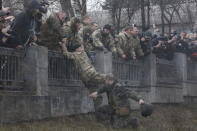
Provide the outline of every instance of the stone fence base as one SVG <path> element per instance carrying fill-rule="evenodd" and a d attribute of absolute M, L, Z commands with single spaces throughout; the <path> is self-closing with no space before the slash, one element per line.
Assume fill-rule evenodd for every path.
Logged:
<path fill-rule="evenodd" d="M 12 123 L 22 121 L 38 120 L 47 118 L 60 117 L 69 115 L 73 115 L 91 112 L 95 112 L 93 100 L 89 96 L 89 90 L 81 84 L 79 79 L 75 79 L 69 78 L 75 82 L 75 84 L 69 83 L 64 79 L 64 75 L 68 72 L 70 72 L 70 68 L 64 71 L 63 73 L 58 69 L 59 65 L 62 66 L 67 65 L 65 60 L 61 53 L 57 58 L 51 59 L 51 63 L 47 61 L 52 56 L 48 57 L 48 50 L 44 47 L 30 47 L 24 59 L 22 72 L 24 79 L 24 90 L 16 92 L 8 90 L 0 90 L 0 123 Z M 119 61 L 115 61 L 116 66 L 113 66 L 113 58 L 111 53 L 107 52 L 102 52 L 96 51 L 94 64 L 98 72 L 109 74 L 109 73 L 118 74 L 115 77 L 119 78 L 120 82 L 125 83 L 125 88 L 129 88 L 130 90 L 134 90 L 139 94 L 149 103 L 184 103 L 182 102 L 191 103 L 197 102 L 197 62 L 188 61 L 185 54 L 176 53 L 174 61 L 159 60 L 153 53 L 143 61 L 139 62 L 136 65 L 135 61 L 129 62 Z M 54 64 L 56 73 L 53 73 L 53 65 L 51 65 L 50 80 L 48 72 L 49 64 Z M 135 102 L 131 101 L 132 109 L 138 109 L 139 105 Z M 106 94 L 101 104 L 107 103 Z M 50 86 L 51 78 L 55 82 Z M 58 80 L 68 83 L 61 84 Z M 62 64 L 58 64 L 59 61 Z"/>

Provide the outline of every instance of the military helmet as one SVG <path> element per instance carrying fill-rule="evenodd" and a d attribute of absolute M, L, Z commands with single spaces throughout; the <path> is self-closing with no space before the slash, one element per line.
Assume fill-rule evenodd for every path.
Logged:
<path fill-rule="evenodd" d="M 147 117 L 151 115 L 152 115 L 153 111 L 153 106 L 150 104 L 142 104 L 140 108 L 141 108 L 141 114 L 143 117 Z"/>
<path fill-rule="evenodd" d="M 143 34 L 145 35 L 143 36 L 152 37 L 152 33 L 148 31 Z"/>
<path fill-rule="evenodd" d="M 67 47 L 69 52 L 73 52 L 78 48 L 82 46 L 79 42 L 76 41 L 71 44 L 67 46 L 69 47 Z"/>
<path fill-rule="evenodd" d="M 112 86 L 112 87 L 116 85 L 117 83 L 118 85 L 118 81 L 116 77 L 114 77 L 114 75 L 110 73 L 109 75 L 108 73 L 105 77 L 107 81 L 108 80 L 113 81 Z"/>
<path fill-rule="evenodd" d="M 103 29 L 106 29 L 111 31 L 112 29 L 111 25 L 107 24 L 105 25 L 104 25 Z"/>

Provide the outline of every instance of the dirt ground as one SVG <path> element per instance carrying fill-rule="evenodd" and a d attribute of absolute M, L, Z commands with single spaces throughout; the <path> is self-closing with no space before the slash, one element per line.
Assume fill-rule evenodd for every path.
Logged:
<path fill-rule="evenodd" d="M 140 121 L 140 127 L 137 129 L 128 128 L 126 129 L 114 129 L 109 126 L 111 125 L 107 125 L 102 123 L 98 123 L 94 117 L 94 114 L 83 115 L 77 116 L 73 116 L 48 120 L 45 120 L 33 122 L 29 122 L 7 125 L 1 125 L 0 127 L 0 131 L 197 131 L 197 104 L 193 104 L 195 105 L 154 105 L 155 109 L 154 113 L 151 117 L 147 118 L 145 118 L 141 117 L 139 112 L 135 111 L 132 113 L 134 117 L 137 117 Z"/>

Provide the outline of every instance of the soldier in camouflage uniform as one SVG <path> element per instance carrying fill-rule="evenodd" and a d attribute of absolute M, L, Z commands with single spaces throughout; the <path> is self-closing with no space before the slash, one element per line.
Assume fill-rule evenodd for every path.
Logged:
<path fill-rule="evenodd" d="M 132 47 L 133 47 L 136 54 L 136 57 L 143 57 L 144 55 L 142 48 L 141 49 L 140 41 L 138 37 L 139 31 L 137 27 L 133 27 L 133 28 L 131 32 L 131 39 Z"/>
<path fill-rule="evenodd" d="M 117 45 L 116 43 L 117 47 L 118 45 L 118 51 L 117 51 L 119 55 L 123 58 L 132 59 L 136 59 L 136 56 L 142 56 L 144 55 L 142 50 L 141 47 L 140 42 L 136 36 L 137 36 L 137 32 L 136 29 L 138 28 L 130 26 L 126 28 L 125 29 L 125 30 L 117 35 L 116 40 Z"/>
<path fill-rule="evenodd" d="M 130 46 L 127 46 L 132 44 L 131 41 L 131 33 L 130 33 L 132 29 L 132 27 L 128 26 L 130 27 L 126 27 L 124 31 L 119 33 L 116 37 L 116 43 L 118 55 L 124 59 L 129 58 L 131 58 L 135 59 L 136 55 L 134 50 L 135 49 Z M 130 47 L 132 48 L 129 48 Z"/>
<path fill-rule="evenodd" d="M 105 25 L 103 28 L 103 30 L 98 30 L 94 31 L 92 35 L 93 41 L 93 46 L 94 50 L 96 49 L 103 50 L 108 49 L 106 50 L 113 52 L 111 53 L 116 53 L 115 41 L 113 37 L 110 33 L 111 29 L 111 26 L 109 25 Z"/>
<path fill-rule="evenodd" d="M 82 26 L 80 30 L 79 29 L 79 34 L 81 38 L 83 41 L 84 48 L 87 53 L 88 53 L 93 49 L 92 44 L 93 41 L 92 40 L 91 36 L 93 32 L 93 29 L 91 28 L 92 26 L 92 18 L 89 16 L 84 16 L 82 19 Z"/>
<path fill-rule="evenodd" d="M 106 105 L 101 107 L 96 110 L 96 116 L 98 120 L 104 121 L 109 120 L 110 124 L 115 128 L 124 128 L 130 125 L 134 128 L 137 128 L 138 124 L 138 120 L 131 117 L 131 111 L 130 106 L 129 99 L 132 99 L 138 102 L 139 102 L 140 105 L 145 103 L 144 102 L 143 99 L 134 92 L 131 91 L 123 87 L 118 83 L 114 81 L 112 85 L 108 85 L 104 87 L 99 88 L 97 91 L 90 94 L 90 97 L 96 98 L 99 95 L 105 92 L 106 92 L 108 97 L 109 103 L 109 105 Z M 113 82 L 113 79 L 112 80 Z"/>
<path fill-rule="evenodd" d="M 61 44 L 63 52 L 67 59 L 69 59 L 73 60 L 74 64 L 78 70 L 79 72 L 80 77 L 84 84 L 88 87 L 96 86 L 108 83 L 108 81 L 106 79 L 107 75 L 105 74 L 98 73 L 95 68 L 91 63 L 91 62 L 86 53 L 84 50 L 83 45 L 82 45 L 79 43 L 75 43 L 74 45 L 70 46 L 69 45 L 70 51 L 69 53 L 65 44 L 68 44 L 68 39 L 64 39 L 63 43 Z"/>
<path fill-rule="evenodd" d="M 49 50 L 60 50 L 59 46 L 59 42 L 61 42 L 65 35 L 65 33 L 63 29 L 63 23 L 66 16 L 65 13 L 59 12 L 58 13 L 54 13 L 50 15 L 50 16 L 42 26 L 41 28 L 41 32 L 39 40 L 39 45 L 42 45 L 48 47 Z"/>

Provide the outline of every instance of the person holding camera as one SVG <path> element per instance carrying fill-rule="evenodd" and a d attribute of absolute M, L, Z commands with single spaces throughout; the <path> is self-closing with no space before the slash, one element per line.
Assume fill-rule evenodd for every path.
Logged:
<path fill-rule="evenodd" d="M 188 54 L 189 45 L 188 44 L 188 40 L 186 38 L 186 32 L 181 32 L 179 36 L 175 45 L 176 47 L 176 52 Z"/>
<path fill-rule="evenodd" d="M 0 31 L 1 29 L 0 36 L 0 46 L 10 48 L 16 48 L 18 41 L 17 42 L 14 38 L 13 32 L 10 31 L 10 26 L 11 22 L 14 22 L 12 21 L 16 18 L 15 17 L 10 15 L 10 11 L 9 7 L 5 7 L 7 8 L 3 8 L 0 12 Z"/>
<path fill-rule="evenodd" d="M 153 42 L 152 38 L 153 40 L 152 35 L 152 33 L 150 32 L 147 32 L 143 33 L 140 39 L 140 41 L 141 47 L 144 53 L 144 56 L 146 56 L 150 54 L 151 52 Z"/>
<path fill-rule="evenodd" d="M 175 44 L 174 44 L 176 41 L 177 39 L 175 35 L 172 39 L 169 40 L 167 37 L 162 36 L 158 38 L 157 38 L 153 45 L 153 53 L 155 53 L 157 57 L 163 59 L 172 60 L 174 56 L 175 48 Z"/>

